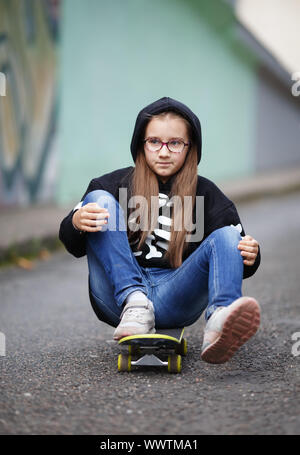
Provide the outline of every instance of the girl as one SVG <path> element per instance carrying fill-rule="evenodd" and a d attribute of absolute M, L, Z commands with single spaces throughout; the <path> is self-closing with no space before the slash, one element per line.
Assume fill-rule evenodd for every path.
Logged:
<path fill-rule="evenodd" d="M 260 249 L 257 241 L 245 233 L 235 206 L 213 182 L 196 174 L 201 157 L 202 139 L 199 119 L 187 106 L 173 99 L 164 97 L 142 109 L 137 118 L 131 143 L 131 151 L 135 166 L 120 169 L 92 180 L 81 201 L 62 222 L 60 228 L 60 238 L 68 251 L 77 258 L 87 254 L 89 273 L 89 294 L 92 306 L 99 319 L 115 327 L 114 338 L 119 339 L 125 336 L 141 333 L 153 333 L 156 329 L 182 327 L 193 324 L 205 310 L 206 321 L 201 357 L 205 362 L 222 363 L 228 361 L 240 346 L 244 343 L 257 331 L 260 320 L 260 306 L 254 298 L 242 296 L 242 280 L 254 274 L 260 263 Z"/>

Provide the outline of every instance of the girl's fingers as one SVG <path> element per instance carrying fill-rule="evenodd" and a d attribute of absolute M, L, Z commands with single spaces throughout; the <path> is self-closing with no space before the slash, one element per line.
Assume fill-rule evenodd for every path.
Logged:
<path fill-rule="evenodd" d="M 89 219 L 91 220 L 102 219 L 106 217 L 110 216 L 108 212 L 103 212 L 99 213 L 95 212 L 93 213 L 87 212 L 83 212 L 82 217 L 82 219 Z"/>
<path fill-rule="evenodd" d="M 253 265 L 255 261 L 251 260 L 253 261 L 248 260 L 244 260 L 243 262 L 244 264 L 249 266 Z"/>
<path fill-rule="evenodd" d="M 258 246 L 258 242 L 254 239 L 250 240 L 240 240 L 239 244 L 257 244 Z"/>
<path fill-rule="evenodd" d="M 241 254 L 244 257 L 248 259 L 252 259 L 251 260 L 256 258 L 257 254 L 253 253 L 247 252 L 242 251 Z"/>
<path fill-rule="evenodd" d="M 98 203 L 89 203 L 81 207 L 87 208 L 91 210 L 97 210 L 99 209 L 103 210 L 107 210 L 105 208 L 101 207 L 100 207 Z"/>
<path fill-rule="evenodd" d="M 245 238 L 247 237 L 243 237 L 241 241 L 240 240 L 239 244 L 251 245 L 255 245 L 258 246 L 258 244 L 257 240 L 252 238 L 248 239 Z"/>
<path fill-rule="evenodd" d="M 105 219 L 103 220 L 96 220 L 95 222 L 95 226 L 99 226 L 102 225 L 107 224 L 107 220 Z"/>
<path fill-rule="evenodd" d="M 86 219 L 82 220 L 82 226 L 95 227 L 100 226 L 98 225 L 103 225 L 107 223 L 107 220 L 105 219 L 93 220 L 89 219 Z"/>
<path fill-rule="evenodd" d="M 243 263 L 246 265 L 250 266 L 254 264 L 257 254 L 244 251 L 242 251 L 241 254 L 243 258 Z"/>
<path fill-rule="evenodd" d="M 238 245 L 239 250 L 240 249 L 253 248 L 257 250 L 259 246 L 257 241 L 255 240 L 251 241 L 240 241 Z"/>
<path fill-rule="evenodd" d="M 81 207 L 84 212 L 90 213 L 88 212 L 94 213 L 107 212 L 109 211 L 105 208 L 100 207 L 97 203 L 89 203 L 91 204 L 87 204 Z"/>
<path fill-rule="evenodd" d="M 247 239 L 243 238 L 239 243 L 259 243 L 254 239 Z"/>
<path fill-rule="evenodd" d="M 240 250 L 254 253 L 256 252 L 256 253 L 258 252 L 258 248 L 255 246 L 249 246 L 241 245 L 243 246 L 238 246 L 238 250 L 239 248 Z"/>
<path fill-rule="evenodd" d="M 110 216 L 109 212 L 104 212 L 106 213 L 101 213 L 96 215 L 96 219 L 104 219 Z"/>
<path fill-rule="evenodd" d="M 101 224 L 99 223 L 96 224 L 98 225 L 82 225 L 81 230 L 85 231 L 86 232 L 96 232 L 101 231 L 104 224 L 106 224 L 106 221 L 104 220 L 102 221 L 101 219 Z"/>
<path fill-rule="evenodd" d="M 252 237 L 249 235 L 245 235 L 245 236 L 241 238 L 244 240 L 254 240 L 253 237 Z"/>

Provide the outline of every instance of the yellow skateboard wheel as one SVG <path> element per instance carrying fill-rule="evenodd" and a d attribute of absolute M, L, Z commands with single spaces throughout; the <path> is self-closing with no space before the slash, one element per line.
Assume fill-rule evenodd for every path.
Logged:
<path fill-rule="evenodd" d="M 179 373 L 181 372 L 182 362 L 181 363 L 182 358 L 181 355 L 174 354 L 168 356 L 168 369 L 169 373 Z"/>
<path fill-rule="evenodd" d="M 182 355 L 182 356 L 186 356 L 187 354 L 187 341 L 186 339 L 182 339 L 181 342 L 176 349 L 175 353 Z"/>
<path fill-rule="evenodd" d="M 122 372 L 127 371 L 127 372 L 131 371 L 131 355 L 127 355 L 119 354 L 118 359 L 118 371 Z"/>

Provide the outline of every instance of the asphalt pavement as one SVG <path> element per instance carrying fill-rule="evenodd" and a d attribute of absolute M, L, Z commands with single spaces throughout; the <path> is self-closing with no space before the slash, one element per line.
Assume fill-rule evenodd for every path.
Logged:
<path fill-rule="evenodd" d="M 262 310 L 261 326 L 257 334 L 235 354 L 230 361 L 222 365 L 211 365 L 201 361 L 200 354 L 204 322 L 202 318 L 185 331 L 188 342 L 188 355 L 183 360 L 182 374 L 170 375 L 165 369 L 150 367 L 122 374 L 117 371 L 117 355 L 106 342 L 112 335 L 113 329 L 98 321 L 89 303 L 88 296 L 86 258 L 77 259 L 62 251 L 53 254 L 46 260 L 36 260 L 32 269 L 26 270 L 12 266 L 0 270 L 0 330 L 6 337 L 6 356 L 0 356 L 0 434 L 96 434 L 100 435 L 145 434 L 171 435 L 232 434 L 300 434 L 300 349 L 295 338 L 300 330 L 300 281 L 299 277 L 300 255 L 300 192 L 276 197 L 270 197 L 238 205 L 238 210 L 246 231 L 258 240 L 261 246 L 262 262 L 256 274 L 243 282 L 243 293 L 254 297 L 260 302 Z"/>

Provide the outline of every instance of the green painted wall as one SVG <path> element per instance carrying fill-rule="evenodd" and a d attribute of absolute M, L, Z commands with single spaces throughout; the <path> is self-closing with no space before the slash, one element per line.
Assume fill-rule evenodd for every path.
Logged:
<path fill-rule="evenodd" d="M 223 179 L 252 172 L 254 168 L 254 150 L 256 63 L 252 56 L 234 40 L 234 18 L 229 7 L 220 0 L 102 0 L 64 0 L 62 19 L 62 42 L 60 52 L 60 122 L 59 143 L 61 154 L 57 193 L 57 200 L 63 204 L 75 201 L 82 196 L 90 179 L 115 169 L 133 164 L 130 152 L 130 143 L 136 117 L 141 108 L 160 97 L 169 96 L 184 102 L 199 116 L 203 131 L 203 157 L 198 169 L 199 173 L 214 180 Z"/>

